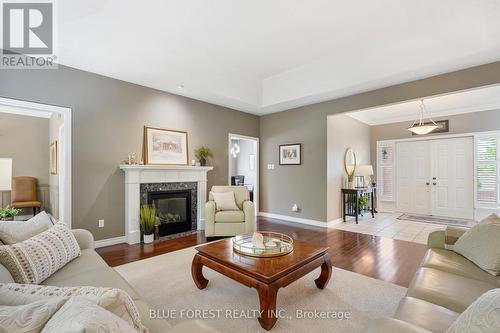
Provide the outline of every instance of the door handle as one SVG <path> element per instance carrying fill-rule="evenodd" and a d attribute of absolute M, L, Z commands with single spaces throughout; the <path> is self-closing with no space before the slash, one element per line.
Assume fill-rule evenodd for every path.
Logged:
<path fill-rule="evenodd" d="M 438 184 L 435 182 L 433 182 L 433 185 L 436 186 Z"/>
<path fill-rule="evenodd" d="M 431 178 L 434 180 L 436 180 L 436 177 Z"/>
<path fill-rule="evenodd" d="M 426 185 L 430 185 L 430 182 L 426 182 Z"/>

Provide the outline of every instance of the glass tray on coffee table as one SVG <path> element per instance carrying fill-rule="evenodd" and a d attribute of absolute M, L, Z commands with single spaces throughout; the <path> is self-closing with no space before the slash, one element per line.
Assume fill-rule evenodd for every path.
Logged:
<path fill-rule="evenodd" d="M 275 232 L 259 231 L 258 233 L 263 236 L 263 246 L 257 246 L 252 242 L 253 238 L 253 234 L 249 234 L 239 235 L 232 238 L 233 250 L 238 253 L 241 254 L 254 257 L 260 257 L 264 258 L 269 257 L 283 256 L 293 251 L 293 239 L 287 235 Z"/>

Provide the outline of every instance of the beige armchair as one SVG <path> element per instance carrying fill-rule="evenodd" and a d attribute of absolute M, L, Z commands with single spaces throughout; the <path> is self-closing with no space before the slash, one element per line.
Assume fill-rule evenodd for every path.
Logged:
<path fill-rule="evenodd" d="M 234 236 L 238 234 L 250 233 L 254 231 L 255 227 L 255 210 L 253 202 L 249 200 L 250 196 L 247 188 L 243 186 L 213 186 L 209 195 L 209 200 L 205 206 L 205 234 L 207 237 L 222 236 Z M 212 193 L 230 192 L 230 191 L 234 192 L 236 204 L 240 210 L 228 211 L 217 211 L 216 208 Z"/>

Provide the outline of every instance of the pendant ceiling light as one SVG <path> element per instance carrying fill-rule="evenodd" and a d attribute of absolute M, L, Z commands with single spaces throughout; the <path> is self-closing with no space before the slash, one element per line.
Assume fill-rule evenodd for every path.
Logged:
<path fill-rule="evenodd" d="M 232 148 L 231 148 L 230 152 L 233 158 L 236 158 L 240 151 L 240 147 L 236 142 Z"/>
<path fill-rule="evenodd" d="M 422 101 L 421 99 L 420 104 L 419 118 L 415 120 L 412 124 L 408 129 L 410 131 L 417 135 L 423 135 L 428 134 L 433 131 L 439 127 L 432 119 L 429 115 L 428 118 L 428 122 L 424 122 L 424 114 L 427 113 L 426 110 L 423 99 Z"/>

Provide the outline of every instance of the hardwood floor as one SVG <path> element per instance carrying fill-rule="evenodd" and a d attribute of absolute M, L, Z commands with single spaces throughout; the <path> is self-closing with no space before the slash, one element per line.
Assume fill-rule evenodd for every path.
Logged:
<path fill-rule="evenodd" d="M 257 222 L 258 230 L 282 232 L 302 241 L 314 243 L 329 247 L 329 252 L 334 266 L 340 268 L 407 287 L 408 286 L 426 251 L 426 245 L 375 236 L 356 233 L 335 229 L 327 229 L 291 223 L 279 220 L 259 217 Z M 201 244 L 207 242 L 202 232 L 192 235 L 145 245 L 138 244 L 134 245 L 120 244 L 97 249 L 97 251 L 110 266 L 115 266 Z"/>

